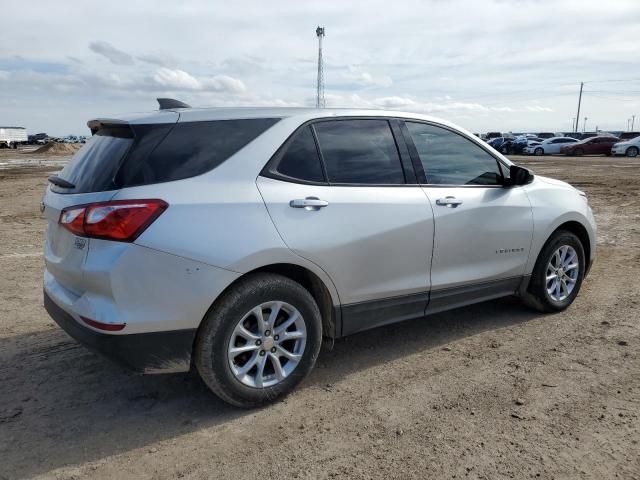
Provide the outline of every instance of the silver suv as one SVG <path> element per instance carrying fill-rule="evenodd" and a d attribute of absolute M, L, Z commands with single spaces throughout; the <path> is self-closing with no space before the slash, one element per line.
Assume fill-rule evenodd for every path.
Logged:
<path fill-rule="evenodd" d="M 511 162 L 471 134 L 447 122 L 416 114 L 380 111 L 319 109 L 212 109 L 168 108 L 149 114 L 88 122 L 93 136 L 57 176 L 52 176 L 42 204 L 48 221 L 44 281 L 45 306 L 55 321 L 75 339 L 127 366 L 144 373 L 188 371 L 193 364 L 210 389 L 232 405 L 251 407 L 270 402 L 293 389 L 313 369 L 323 336 L 335 338 L 383 325 L 508 295 L 519 295 L 527 304 L 545 312 L 559 311 L 571 305 L 595 256 L 595 222 L 585 195 L 566 183 L 534 175 Z"/>

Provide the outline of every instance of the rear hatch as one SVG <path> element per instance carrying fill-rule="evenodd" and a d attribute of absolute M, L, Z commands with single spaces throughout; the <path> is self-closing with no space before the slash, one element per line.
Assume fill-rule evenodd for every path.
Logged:
<path fill-rule="evenodd" d="M 45 278 L 50 275 L 73 296 L 80 296 L 83 292 L 83 266 L 88 252 L 90 239 L 77 236 L 59 224 L 61 212 L 68 207 L 97 202 L 109 201 L 119 192 L 118 173 L 127 155 L 144 150 L 148 153 L 159 143 L 178 120 L 179 116 L 176 112 L 162 112 L 162 119 L 170 123 L 155 124 L 152 129 L 147 125 L 133 125 L 127 122 L 115 120 L 91 121 L 89 126 L 94 134 L 88 141 L 74 156 L 61 172 L 50 177 L 50 184 L 43 199 L 44 211 L 48 224 L 45 245 L 45 261 L 47 272 Z"/>

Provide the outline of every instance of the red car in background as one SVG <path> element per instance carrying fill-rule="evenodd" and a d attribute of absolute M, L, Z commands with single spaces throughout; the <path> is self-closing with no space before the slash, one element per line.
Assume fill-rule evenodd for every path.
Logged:
<path fill-rule="evenodd" d="M 602 154 L 611 155 L 611 149 L 614 144 L 620 141 L 619 137 L 609 136 L 598 136 L 594 137 L 588 138 L 576 143 L 562 147 L 561 147 L 560 152 L 561 154 L 578 156 L 585 155 Z"/>

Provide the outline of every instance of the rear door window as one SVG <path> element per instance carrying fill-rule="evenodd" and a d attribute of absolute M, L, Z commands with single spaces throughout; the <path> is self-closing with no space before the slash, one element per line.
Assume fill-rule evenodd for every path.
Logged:
<path fill-rule="evenodd" d="M 336 184 L 367 184 L 371 185 L 400 184 L 405 183 L 404 173 L 394 138 L 388 120 L 368 119 L 355 120 L 320 121 L 313 125 L 327 173 L 329 183 Z"/>
<path fill-rule="evenodd" d="M 292 138 L 287 142 L 281 152 L 278 153 L 273 166 L 270 170 L 280 176 L 283 176 L 293 180 L 301 180 L 307 182 L 325 182 L 324 173 L 310 126 L 306 126 L 296 132 Z"/>

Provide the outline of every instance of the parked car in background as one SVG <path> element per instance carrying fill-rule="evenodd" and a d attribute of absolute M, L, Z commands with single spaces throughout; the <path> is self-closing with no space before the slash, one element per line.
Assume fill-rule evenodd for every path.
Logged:
<path fill-rule="evenodd" d="M 576 156 L 600 154 L 611 155 L 612 146 L 619 141 L 619 137 L 607 136 L 600 135 L 602 136 L 592 137 L 560 148 L 560 153 L 567 155 L 574 155 Z"/>
<path fill-rule="evenodd" d="M 470 134 L 447 122 L 421 115 L 376 110 L 245 108 L 214 109 L 168 108 L 152 114 L 88 122 L 94 136 L 57 175 L 52 175 L 42 203 L 49 227 L 44 248 L 44 306 L 55 321 L 73 337 L 124 364 L 146 373 L 189 371 L 193 366 L 214 393 L 235 406 L 254 407 L 274 401 L 292 390 L 313 369 L 324 336 L 337 337 L 486 300 L 517 294 L 529 305 L 543 312 L 559 312 L 571 306 L 595 256 L 596 224 L 585 194 L 565 182 L 542 177 L 514 164 Z"/>
<path fill-rule="evenodd" d="M 38 134 L 30 135 L 28 137 L 28 144 L 33 145 L 41 145 L 47 143 L 48 139 L 48 135 L 45 133 L 36 133 Z"/>
<path fill-rule="evenodd" d="M 640 136 L 637 136 L 632 139 L 620 142 L 614 144 L 611 150 L 611 154 L 616 155 L 625 155 L 628 157 L 635 157 L 639 155 L 640 151 Z"/>
<path fill-rule="evenodd" d="M 500 132 L 488 132 L 486 135 L 487 142 L 488 141 L 494 139 L 494 138 L 503 137 L 502 133 Z"/>
<path fill-rule="evenodd" d="M 550 154 L 556 154 L 560 153 L 561 148 L 578 142 L 578 140 L 570 137 L 556 137 L 547 139 L 534 145 L 529 145 L 524 151 L 524 153 L 532 155 L 538 155 L 538 156 Z"/>
<path fill-rule="evenodd" d="M 640 132 L 624 132 L 617 136 L 621 139 L 619 140 L 629 140 L 637 138 L 639 135 L 640 137 Z"/>
<path fill-rule="evenodd" d="M 544 139 L 552 138 L 556 136 L 556 134 L 551 132 L 543 132 L 537 134 L 537 137 Z"/>

